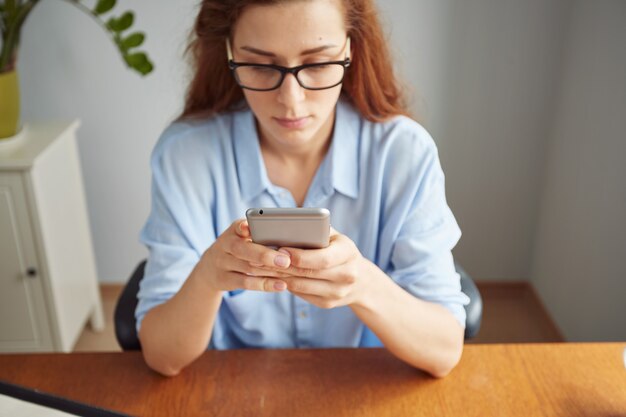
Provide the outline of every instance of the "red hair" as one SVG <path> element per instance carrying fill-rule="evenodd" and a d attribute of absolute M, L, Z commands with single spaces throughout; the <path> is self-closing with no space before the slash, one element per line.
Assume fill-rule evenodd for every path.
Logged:
<path fill-rule="evenodd" d="M 285 2 L 285 0 L 202 0 L 199 13 L 194 26 L 191 40 L 186 50 L 192 54 L 193 78 L 188 88 L 184 110 L 178 119 L 204 118 L 223 111 L 234 110 L 236 105 L 242 102 L 244 95 L 231 73 L 227 63 L 225 41 L 230 36 L 232 28 L 245 7 L 252 4 L 263 4 L 267 5 Z M 354 52 L 351 64 L 346 73 L 342 86 L 342 91 L 365 118 L 372 121 L 384 120 L 396 115 L 409 115 L 401 89 L 393 71 L 389 49 L 384 37 L 376 9 L 372 0 L 340 0 L 343 6 L 347 30 Z"/>

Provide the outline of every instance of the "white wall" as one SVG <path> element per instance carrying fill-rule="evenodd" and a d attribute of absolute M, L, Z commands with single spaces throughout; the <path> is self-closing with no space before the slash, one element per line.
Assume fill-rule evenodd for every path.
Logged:
<path fill-rule="evenodd" d="M 395 62 L 395 68 L 406 90 L 413 116 L 426 125 L 436 139 L 440 139 L 441 128 L 446 117 L 445 102 L 449 83 L 447 71 L 450 39 L 451 33 L 450 21 L 454 0 L 404 0 L 384 1 L 378 0 L 378 6 L 386 34 L 391 41 L 391 47 Z"/>
<path fill-rule="evenodd" d="M 138 234 L 148 214 L 150 198 L 149 154 L 162 130 L 182 108 L 186 71 L 182 56 L 187 35 L 194 19 L 195 1 L 118 1 L 115 11 L 119 15 L 128 8 L 137 11 L 133 29 L 146 31 L 147 35 L 145 46 L 157 69 L 145 78 L 127 69 L 121 57 L 105 31 L 96 22 L 67 2 L 50 0 L 39 3 L 25 24 L 18 64 L 22 91 L 22 120 L 27 121 L 80 118 L 82 122 L 78 135 L 80 153 L 99 277 L 101 281 L 124 282 L 139 260 L 146 257 L 147 252 L 138 242 Z"/>
<path fill-rule="evenodd" d="M 544 157 L 561 59 L 561 52 L 570 5 L 569 0 L 517 0 L 423 1 L 381 2 L 389 14 L 393 39 L 403 58 L 404 72 L 420 94 L 415 107 L 418 114 L 426 117 L 424 123 L 437 141 L 444 170 L 446 174 L 448 199 L 464 234 L 454 254 L 471 274 L 481 279 L 512 280 L 527 279 L 536 214 L 540 192 Z"/>
<path fill-rule="evenodd" d="M 576 0 L 574 6 L 552 132 L 534 254 L 532 281 L 568 340 L 626 340 L 626 199 L 626 2 L 619 0 L 588 1 Z"/>

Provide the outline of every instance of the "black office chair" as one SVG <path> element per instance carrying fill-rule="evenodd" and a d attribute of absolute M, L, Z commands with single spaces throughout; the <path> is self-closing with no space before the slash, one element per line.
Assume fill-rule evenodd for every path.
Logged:
<path fill-rule="evenodd" d="M 144 271 L 146 260 L 142 260 L 139 264 L 131 276 L 122 293 L 116 305 L 114 316 L 115 331 L 118 342 L 123 350 L 140 350 L 141 347 L 136 330 L 135 310 L 138 302 L 137 297 L 140 282 L 144 275 Z M 482 316 L 482 299 L 477 287 L 472 279 L 463 268 L 455 262 L 456 271 L 460 274 L 462 291 L 470 298 L 470 303 L 464 307 L 467 315 L 465 333 L 465 339 L 469 339 L 475 337 L 480 329 Z"/>
<path fill-rule="evenodd" d="M 474 281 L 468 273 L 455 261 L 455 268 L 461 279 L 460 280 L 462 292 L 468 296 L 470 300 L 469 304 L 465 306 L 466 317 L 465 340 L 470 339 L 475 337 L 478 333 L 481 327 L 483 306 L 482 297 Z"/>
<path fill-rule="evenodd" d="M 114 315 L 114 321 L 116 337 L 123 350 L 141 350 L 141 346 L 137 335 L 136 326 L 135 312 L 138 301 L 137 296 L 141 280 L 143 279 L 146 260 L 143 260 L 138 264 L 124 288 L 116 304 Z"/>

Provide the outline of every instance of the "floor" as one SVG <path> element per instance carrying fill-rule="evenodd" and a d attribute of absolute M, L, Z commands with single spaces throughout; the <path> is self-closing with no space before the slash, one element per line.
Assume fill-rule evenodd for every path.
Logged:
<path fill-rule="evenodd" d="M 563 342 L 565 339 L 547 312 L 532 286 L 528 283 L 524 282 L 505 283 L 499 282 L 479 282 L 477 285 L 483 299 L 483 315 L 481 328 L 478 336 L 466 343 L 518 343 L 541 342 Z"/>
<path fill-rule="evenodd" d="M 466 343 L 512 343 L 535 342 L 559 342 L 565 340 L 546 311 L 530 284 L 525 282 L 504 283 L 500 282 L 478 282 L 477 285 L 483 299 L 483 316 L 481 329 L 477 337 Z M 93 332 L 88 326 L 82 333 L 75 347 L 75 351 L 117 351 L 121 350 L 115 338 L 113 323 L 113 313 L 117 299 L 123 288 L 121 285 L 101 285 L 101 292 L 106 320 L 106 326 L 104 331 L 100 333 Z"/>
<path fill-rule="evenodd" d="M 113 314 L 117 300 L 123 289 L 123 285 L 101 285 L 100 288 L 102 299 L 105 318 L 105 328 L 103 332 L 95 332 L 87 325 L 80 336 L 75 346 L 74 351 L 122 351 L 116 340 L 113 323 Z"/>

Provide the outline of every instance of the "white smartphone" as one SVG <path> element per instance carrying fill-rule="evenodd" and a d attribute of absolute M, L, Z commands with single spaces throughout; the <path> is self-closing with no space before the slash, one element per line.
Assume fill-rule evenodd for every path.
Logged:
<path fill-rule="evenodd" d="M 322 208 L 251 208 L 246 211 L 246 216 L 252 237 L 252 241 L 259 244 L 276 247 L 317 248 L 324 248 L 329 245 L 330 225 L 330 213 L 328 209 Z"/>

